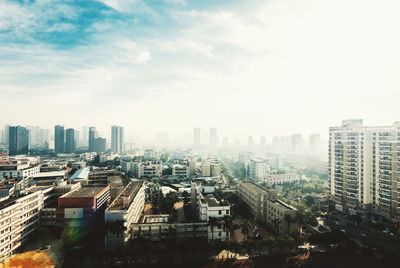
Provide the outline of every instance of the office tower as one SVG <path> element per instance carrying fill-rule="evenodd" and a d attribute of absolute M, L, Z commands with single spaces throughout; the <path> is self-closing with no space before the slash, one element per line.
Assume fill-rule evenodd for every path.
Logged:
<path fill-rule="evenodd" d="M 10 125 L 6 124 L 4 127 L 3 132 L 3 140 L 2 140 L 4 144 L 8 144 L 9 142 L 9 131 Z"/>
<path fill-rule="evenodd" d="M 72 153 L 74 152 L 76 148 L 75 137 L 75 130 L 73 128 L 69 128 L 67 129 L 66 130 L 66 135 L 65 152 L 68 153 Z"/>
<path fill-rule="evenodd" d="M 291 152 L 293 152 L 297 153 L 302 151 L 304 142 L 303 138 L 301 134 L 293 134 L 291 137 Z"/>
<path fill-rule="evenodd" d="M 65 135 L 64 126 L 60 125 L 56 125 L 55 128 L 54 134 L 55 146 L 55 153 L 57 154 L 64 153 L 65 151 Z"/>
<path fill-rule="evenodd" d="M 201 133 L 199 132 L 201 132 L 200 128 L 194 128 L 193 131 L 193 147 L 195 148 L 199 148 L 200 146 L 200 137 Z"/>
<path fill-rule="evenodd" d="M 80 146 L 86 146 L 84 147 L 88 146 L 88 128 L 89 127 L 86 126 L 82 127 L 82 129 L 80 137 Z"/>
<path fill-rule="evenodd" d="M 74 129 L 74 137 L 75 145 L 75 149 L 79 147 L 80 145 L 80 132 L 78 130 Z"/>
<path fill-rule="evenodd" d="M 94 149 L 93 151 L 99 154 L 102 153 L 106 152 L 106 139 L 104 138 L 99 137 L 94 139 Z"/>
<path fill-rule="evenodd" d="M 362 120 L 344 120 L 341 127 L 330 127 L 329 132 L 329 164 L 330 192 L 335 204 L 337 210 L 353 213 L 366 213 L 371 212 L 387 218 L 395 219 L 400 217 L 400 207 L 398 191 L 399 187 L 400 173 L 398 172 L 400 165 L 398 152 L 400 151 L 400 122 L 396 122 L 392 126 L 372 127 L 363 126 Z"/>
<path fill-rule="evenodd" d="M 260 139 L 260 146 L 265 147 L 266 145 L 266 138 L 263 136 L 261 136 Z"/>
<path fill-rule="evenodd" d="M 316 152 L 320 150 L 320 134 L 313 134 L 309 136 L 309 148 L 311 152 Z"/>
<path fill-rule="evenodd" d="M 49 142 L 50 138 L 50 130 L 48 129 L 40 129 L 39 131 L 39 135 L 38 139 L 39 145 L 43 147 L 44 146 Z"/>
<path fill-rule="evenodd" d="M 88 138 L 88 142 L 89 150 L 90 152 L 94 152 L 95 150 L 94 145 L 95 147 L 95 143 L 96 133 L 97 132 L 95 127 L 89 127 Z"/>
<path fill-rule="evenodd" d="M 30 126 L 28 127 L 29 131 L 29 144 L 31 148 L 35 146 L 39 145 L 39 132 L 40 128 L 36 126 Z"/>
<path fill-rule="evenodd" d="M 249 136 L 248 139 L 247 144 L 250 148 L 251 147 L 254 145 L 254 141 L 252 136 Z"/>
<path fill-rule="evenodd" d="M 8 135 L 9 137 L 9 154 L 11 155 L 28 154 L 29 146 L 29 132 L 27 128 L 19 126 L 10 126 Z"/>
<path fill-rule="evenodd" d="M 124 138 L 124 128 L 119 126 L 112 126 L 111 131 L 111 148 L 112 152 L 118 153 L 122 153 L 123 152 Z"/>
<path fill-rule="evenodd" d="M 210 146 L 214 148 L 217 147 L 217 128 L 213 127 L 214 128 L 210 128 L 210 137 L 209 135 L 210 142 Z"/>

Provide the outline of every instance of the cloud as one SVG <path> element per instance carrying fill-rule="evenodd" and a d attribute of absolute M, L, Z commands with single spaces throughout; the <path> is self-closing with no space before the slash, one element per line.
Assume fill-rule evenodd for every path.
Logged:
<path fill-rule="evenodd" d="M 249 132 L 272 135 L 293 132 L 325 131 L 327 126 L 338 123 L 342 118 L 362 116 L 375 120 L 385 117 L 385 123 L 395 120 L 397 98 L 400 84 L 399 73 L 400 68 L 399 37 L 393 34 L 400 20 L 395 12 L 400 5 L 393 0 L 377 5 L 377 1 L 256 1 L 252 2 L 236 1 L 230 5 L 205 4 L 199 7 L 192 1 L 154 1 L 151 5 L 143 1 L 100 1 L 85 5 L 59 2 L 51 9 L 52 1 L 45 1 L 29 6 L 8 2 L 0 3 L 0 93 L 6 104 L 6 117 L 38 121 L 36 116 L 31 118 L 23 111 L 11 114 L 13 100 L 17 98 L 41 108 L 41 112 L 52 111 L 45 123 L 68 120 L 69 115 L 77 119 L 83 112 L 85 116 L 78 124 L 112 122 L 117 119 L 129 129 L 142 128 L 150 132 L 160 128 L 166 131 L 189 129 L 194 125 L 208 126 L 215 125 L 234 131 L 245 128 Z M 133 115 L 140 115 L 135 118 L 135 127 L 131 126 Z M 172 120 L 178 115 L 180 120 Z"/>

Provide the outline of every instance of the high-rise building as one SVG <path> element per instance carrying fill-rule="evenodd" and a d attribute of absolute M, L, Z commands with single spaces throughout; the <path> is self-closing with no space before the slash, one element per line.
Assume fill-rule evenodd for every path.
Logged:
<path fill-rule="evenodd" d="M 210 142 L 210 146 L 213 148 L 217 147 L 217 128 L 213 127 L 214 128 L 210 128 L 210 137 L 209 135 Z"/>
<path fill-rule="evenodd" d="M 96 132 L 97 132 L 95 127 L 89 127 L 88 138 L 88 142 L 89 150 L 90 152 L 94 152 L 95 150 L 95 144 Z"/>
<path fill-rule="evenodd" d="M 65 153 L 65 133 L 64 126 L 60 125 L 56 125 L 55 128 L 54 134 L 55 144 L 55 152 L 56 154 Z"/>
<path fill-rule="evenodd" d="M 19 126 L 10 126 L 9 129 L 9 154 L 11 155 L 28 154 L 29 146 L 29 132 L 27 128 Z"/>
<path fill-rule="evenodd" d="M 255 181 L 259 181 L 263 180 L 268 173 L 268 162 L 263 159 L 262 159 L 253 158 L 248 161 L 247 168 L 247 175 L 249 180 Z"/>
<path fill-rule="evenodd" d="M 266 145 L 266 140 L 265 136 L 261 136 L 260 139 L 260 146 L 265 147 Z"/>
<path fill-rule="evenodd" d="M 68 153 L 74 153 L 76 148 L 75 134 L 75 130 L 73 128 L 70 128 L 66 129 L 66 135 L 65 152 Z"/>
<path fill-rule="evenodd" d="M 331 127 L 329 131 L 329 162 L 330 192 L 335 204 L 337 210 L 353 213 L 368 212 L 373 212 L 385 217 L 395 220 L 400 220 L 400 202 L 398 193 L 400 176 L 399 170 L 400 164 L 399 160 L 400 142 L 400 122 L 396 122 L 392 126 L 374 127 L 363 126 L 363 122 L 360 120 L 346 120 L 342 121 L 342 126 L 338 127 Z"/>
<path fill-rule="evenodd" d="M 124 140 L 124 128 L 120 126 L 112 126 L 111 131 L 111 148 L 112 152 L 118 153 L 122 153 L 123 152 Z"/>
<path fill-rule="evenodd" d="M 82 128 L 80 138 L 80 146 L 88 146 L 88 128 L 89 127 L 85 126 L 83 127 Z"/>
<path fill-rule="evenodd" d="M 75 145 L 75 149 L 79 147 L 80 145 L 80 132 L 78 130 L 74 129 L 74 135 Z"/>
<path fill-rule="evenodd" d="M 2 142 L 5 144 L 8 144 L 9 142 L 9 131 L 10 125 L 6 124 L 4 127 L 3 132 L 3 138 Z"/>
<path fill-rule="evenodd" d="M 45 147 L 45 146 L 50 140 L 50 130 L 48 129 L 40 129 L 39 131 L 39 135 L 38 139 L 39 143 L 40 146 Z"/>
<path fill-rule="evenodd" d="M 309 148 L 311 152 L 316 152 L 320 150 L 320 134 L 313 134 L 309 136 Z"/>
<path fill-rule="evenodd" d="M 194 128 L 193 131 L 193 147 L 195 148 L 199 148 L 200 146 L 200 140 L 201 132 L 200 128 Z"/>
<path fill-rule="evenodd" d="M 37 126 L 30 126 L 28 127 L 29 131 L 29 144 L 31 148 L 39 145 L 39 134 L 40 128 Z"/>
<path fill-rule="evenodd" d="M 93 151 L 99 154 L 102 153 L 106 152 L 106 138 L 103 138 L 99 137 L 94 139 L 94 149 Z"/>
<path fill-rule="evenodd" d="M 254 145 L 254 140 L 252 136 L 249 136 L 248 139 L 247 144 L 250 148 L 251 147 Z"/>
<path fill-rule="evenodd" d="M 303 138 L 301 134 L 293 134 L 291 137 L 291 151 L 295 153 L 301 152 L 303 148 L 304 142 Z"/>

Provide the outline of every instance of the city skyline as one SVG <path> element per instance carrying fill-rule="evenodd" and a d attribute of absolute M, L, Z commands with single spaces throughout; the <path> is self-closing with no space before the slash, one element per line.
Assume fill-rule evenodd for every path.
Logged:
<path fill-rule="evenodd" d="M 144 136 L 158 131 L 183 133 L 193 127 L 192 118 L 198 126 L 216 126 L 229 132 L 239 132 L 245 129 L 254 135 L 281 135 L 285 133 L 325 133 L 329 126 L 334 125 L 343 118 L 365 118 L 367 124 L 374 125 L 395 121 L 396 104 L 399 97 L 398 62 L 400 54 L 397 48 L 400 42 L 394 33 L 400 19 L 395 11 L 400 7 L 397 1 L 386 1 L 377 5 L 375 1 L 309 1 L 299 3 L 292 1 L 217 1 L 158 1 L 104 0 L 100 1 L 26 1 L 2 1 L 0 5 L 1 52 L 0 63 L 0 95 L 3 107 L 0 125 L 7 123 L 41 125 L 49 128 L 61 122 L 66 125 L 85 125 L 87 121 L 92 125 L 124 125 L 126 133 L 137 132 Z M 36 107 L 27 114 L 25 109 L 14 109 L 15 100 L 23 107 Z M 170 120 L 177 116 L 182 120 Z M 157 120 L 157 124 L 148 123 Z"/>

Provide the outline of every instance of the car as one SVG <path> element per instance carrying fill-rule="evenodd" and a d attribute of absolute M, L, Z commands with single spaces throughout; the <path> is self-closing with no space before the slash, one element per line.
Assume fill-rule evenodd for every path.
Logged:
<path fill-rule="evenodd" d="M 341 229 L 340 232 L 345 233 L 346 233 L 346 230 L 345 229 Z"/>
<path fill-rule="evenodd" d="M 42 247 L 38 249 L 42 251 L 49 250 L 51 246 L 49 245 L 45 246 L 42 246 Z"/>
<path fill-rule="evenodd" d="M 367 235 L 363 233 L 360 235 L 363 237 L 367 237 Z"/>

